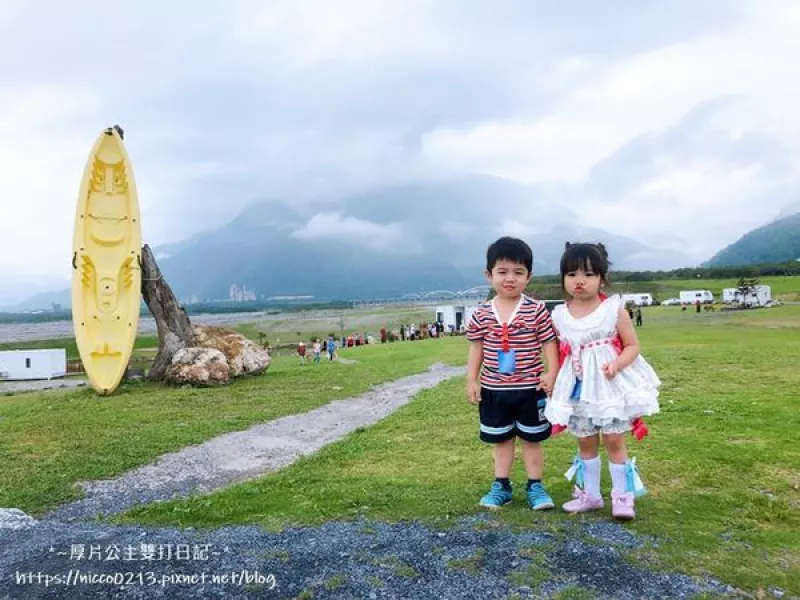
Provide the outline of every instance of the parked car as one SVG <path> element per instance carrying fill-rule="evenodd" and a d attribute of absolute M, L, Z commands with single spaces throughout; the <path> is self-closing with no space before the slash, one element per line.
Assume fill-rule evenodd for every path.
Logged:
<path fill-rule="evenodd" d="M 661 305 L 666 306 L 676 305 L 680 305 L 682 301 L 678 298 L 676 298 L 672 297 L 674 298 L 669 298 L 665 300 L 661 303 Z"/>

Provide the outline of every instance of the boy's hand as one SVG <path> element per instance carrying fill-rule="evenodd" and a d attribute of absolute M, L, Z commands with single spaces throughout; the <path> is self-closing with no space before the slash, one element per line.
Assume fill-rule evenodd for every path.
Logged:
<path fill-rule="evenodd" d="M 551 395 L 554 387 L 557 376 L 557 371 L 548 371 L 541 376 L 540 382 L 536 389 L 545 391 L 545 392 L 549 397 Z"/>
<path fill-rule="evenodd" d="M 609 379 L 613 379 L 619 371 L 619 367 L 618 362 L 616 360 L 606 363 L 601 367 L 605 375 Z"/>
<path fill-rule="evenodd" d="M 467 383 L 466 392 L 467 398 L 469 402 L 475 405 L 479 404 L 481 400 L 480 390 L 480 386 L 479 382 L 475 381 L 470 381 Z"/>

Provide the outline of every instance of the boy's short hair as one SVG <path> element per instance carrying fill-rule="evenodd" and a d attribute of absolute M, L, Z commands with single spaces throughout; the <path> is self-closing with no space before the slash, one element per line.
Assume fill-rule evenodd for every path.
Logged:
<path fill-rule="evenodd" d="M 519 238 L 504 236 L 495 241 L 488 247 L 486 261 L 486 270 L 490 272 L 492 271 L 498 260 L 505 259 L 525 266 L 529 274 L 532 273 L 533 253 L 529 245 Z"/>

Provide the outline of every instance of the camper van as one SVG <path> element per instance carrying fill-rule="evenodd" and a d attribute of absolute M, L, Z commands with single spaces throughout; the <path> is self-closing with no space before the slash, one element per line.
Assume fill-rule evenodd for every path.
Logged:
<path fill-rule="evenodd" d="M 713 294 L 708 290 L 692 290 L 688 291 L 681 291 L 679 295 L 681 304 L 686 305 L 693 305 L 697 303 L 706 304 L 712 304 L 714 300 Z"/>
<path fill-rule="evenodd" d="M 632 293 L 628 294 L 623 294 L 622 297 L 623 304 L 628 305 L 626 304 L 632 303 L 638 306 L 650 306 L 654 303 L 652 295 L 648 293 Z"/>
<path fill-rule="evenodd" d="M 772 301 L 771 294 L 771 290 L 770 286 L 764 285 L 756 285 L 744 298 L 738 288 L 725 288 L 723 291 L 723 302 L 730 304 L 741 304 L 747 306 L 762 306 L 767 304 Z"/>

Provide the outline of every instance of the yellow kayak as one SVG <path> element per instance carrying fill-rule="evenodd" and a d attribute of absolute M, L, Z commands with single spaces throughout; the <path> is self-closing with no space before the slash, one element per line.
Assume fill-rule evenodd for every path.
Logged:
<path fill-rule="evenodd" d="M 72 310 L 74 331 L 80 356 L 91 385 L 100 394 L 110 394 L 117 388 L 127 368 L 137 333 L 141 293 L 140 256 L 142 246 L 139 208 L 132 167 L 122 141 L 122 130 L 115 126 L 102 132 L 91 151 L 81 184 L 76 214 L 73 243 Z"/>

